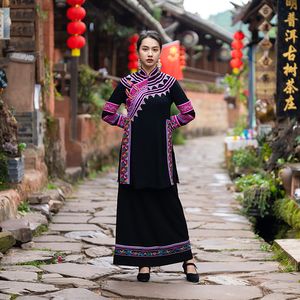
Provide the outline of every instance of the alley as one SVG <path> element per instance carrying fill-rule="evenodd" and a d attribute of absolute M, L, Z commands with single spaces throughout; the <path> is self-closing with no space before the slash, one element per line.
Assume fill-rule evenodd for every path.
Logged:
<path fill-rule="evenodd" d="M 176 264 L 153 268 L 149 283 L 136 282 L 137 268 L 112 265 L 112 251 L 114 243 L 116 202 L 117 191 L 116 172 L 111 172 L 97 178 L 84 181 L 67 201 L 63 208 L 55 215 L 47 233 L 35 238 L 33 249 L 11 251 L 1 259 L 2 269 L 0 273 L 0 293 L 8 293 L 26 295 L 17 297 L 18 300 L 67 299 L 114 299 L 118 298 L 157 299 L 220 299 L 224 300 L 247 299 L 299 299 L 300 289 L 299 281 L 300 277 L 299 273 L 285 273 L 280 271 L 278 262 L 272 260 L 272 253 L 265 251 L 261 241 L 255 236 L 247 219 L 238 213 L 238 204 L 232 192 L 228 191 L 227 186 L 230 182 L 226 171 L 223 167 L 223 136 L 193 138 L 187 141 L 186 145 L 175 147 L 180 182 L 179 193 L 188 223 L 190 237 L 200 276 L 200 284 L 194 284 L 187 282 L 181 268 L 181 264 Z M 48 261 L 58 251 L 60 256 L 55 264 L 16 265 L 28 261 Z M 11 299 L 4 294 L 0 294 L 0 299 Z"/>

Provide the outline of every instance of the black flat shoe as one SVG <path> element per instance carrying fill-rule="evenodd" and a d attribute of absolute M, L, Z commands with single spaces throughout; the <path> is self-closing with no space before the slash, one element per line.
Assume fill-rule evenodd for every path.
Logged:
<path fill-rule="evenodd" d="M 150 278 L 150 269 L 152 268 L 148 267 L 149 269 L 149 273 L 141 273 L 139 272 L 137 276 L 137 280 L 141 282 L 148 282 Z M 139 267 L 139 271 L 142 270 L 140 269 L 144 267 Z"/>
<path fill-rule="evenodd" d="M 188 263 L 184 262 L 182 266 L 184 270 L 184 272 L 186 275 L 186 277 L 187 281 L 196 283 L 199 282 L 199 274 L 191 273 L 187 273 L 187 266 L 189 265 L 193 265 L 197 270 L 197 266 L 193 263 Z"/>

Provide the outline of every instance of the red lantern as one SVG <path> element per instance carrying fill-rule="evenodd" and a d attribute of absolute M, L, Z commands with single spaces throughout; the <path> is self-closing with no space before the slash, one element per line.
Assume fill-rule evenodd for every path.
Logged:
<path fill-rule="evenodd" d="M 72 21 L 77 21 L 81 20 L 86 16 L 86 12 L 84 8 L 79 6 L 75 6 L 77 7 L 72 7 L 68 8 L 67 13 L 67 18 Z"/>
<path fill-rule="evenodd" d="M 138 55 L 135 53 L 131 53 L 128 55 L 128 59 L 131 61 L 135 61 L 138 60 Z"/>
<path fill-rule="evenodd" d="M 131 44 L 133 44 L 137 42 L 139 37 L 136 33 L 134 36 L 133 34 L 132 38 L 131 36 L 129 40 Z"/>
<path fill-rule="evenodd" d="M 234 39 L 239 40 L 243 40 L 245 37 L 244 33 L 241 31 L 237 31 L 234 35 Z"/>
<path fill-rule="evenodd" d="M 230 66 L 233 68 L 238 68 L 242 67 L 243 63 L 239 58 L 234 58 L 236 59 L 232 59 L 230 62 Z"/>
<path fill-rule="evenodd" d="M 235 50 L 237 49 L 233 50 L 232 49 L 231 54 L 232 58 L 242 58 L 243 56 L 243 54 L 241 50 Z"/>
<path fill-rule="evenodd" d="M 72 21 L 74 22 L 70 22 L 67 26 L 67 32 L 71 35 L 79 35 L 83 34 L 86 30 L 86 24 L 80 21 Z"/>
<path fill-rule="evenodd" d="M 83 36 L 77 35 L 72 35 L 74 36 L 70 36 L 67 41 L 67 46 L 71 49 L 82 49 L 80 48 L 84 47 L 85 43 L 85 38 Z"/>
<path fill-rule="evenodd" d="M 70 6 L 83 5 L 85 2 L 85 0 L 67 0 L 67 2 Z"/>
<path fill-rule="evenodd" d="M 239 50 L 243 48 L 243 46 L 244 46 L 242 41 L 238 40 L 234 40 L 231 44 L 232 48 L 235 49 Z"/>

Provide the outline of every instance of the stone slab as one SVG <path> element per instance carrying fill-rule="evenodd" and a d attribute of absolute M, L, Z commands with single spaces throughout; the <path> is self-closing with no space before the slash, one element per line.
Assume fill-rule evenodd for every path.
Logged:
<path fill-rule="evenodd" d="M 267 295 L 260 299 L 263 300 L 291 300 L 295 299 L 295 300 L 299 299 L 299 295 L 294 294 L 294 295 L 289 294 L 277 293 L 272 293 L 268 295 Z"/>
<path fill-rule="evenodd" d="M 9 295 L 1 294 L 0 292 L 0 300 L 10 300 L 11 298 L 11 296 Z"/>
<path fill-rule="evenodd" d="M 300 239 L 278 239 L 274 241 L 275 245 L 279 246 L 291 259 L 296 265 L 298 270 L 300 270 Z"/>
<path fill-rule="evenodd" d="M 48 272 L 52 273 L 56 273 L 68 276 L 75 277 L 92 280 L 106 275 L 112 272 L 113 271 L 108 268 L 103 268 L 96 266 L 90 265 L 86 265 L 70 263 L 59 263 L 61 264 L 44 265 L 40 266 L 40 268 Z"/>
<path fill-rule="evenodd" d="M 67 253 L 80 253 L 82 248 L 82 247 L 81 243 L 69 242 L 68 243 L 62 242 L 54 243 L 56 242 L 36 242 L 35 244 L 35 248 L 38 249 L 48 249 L 54 251 L 61 251 Z"/>
<path fill-rule="evenodd" d="M 198 248 L 203 249 L 206 251 L 211 251 L 232 250 L 260 250 L 260 244 L 257 240 L 253 239 L 246 239 L 231 237 L 233 238 L 208 238 L 201 240 L 196 240 L 193 238 L 191 238 L 191 242 L 194 246 Z"/>
<path fill-rule="evenodd" d="M 28 292 L 35 293 L 41 293 L 57 291 L 58 289 L 53 285 L 38 283 L 34 283 L 28 282 L 27 281 L 25 285 L 24 282 L 14 281 L 0 280 L 0 292 L 14 294 L 27 294 Z"/>
<path fill-rule="evenodd" d="M 107 298 L 105 298 L 100 295 L 90 291 L 86 289 L 78 288 L 71 288 L 69 289 L 65 289 L 61 291 L 53 293 L 48 294 L 45 296 L 50 296 L 51 300 L 63 300 L 61 299 L 70 300 L 80 300 L 84 299 L 89 300 L 107 300 Z"/>
<path fill-rule="evenodd" d="M 76 224 L 81 223 L 81 224 L 85 223 L 89 222 L 87 221 L 93 217 L 91 216 L 81 216 L 83 215 L 75 216 L 72 215 L 70 216 L 57 215 L 53 217 L 52 222 L 53 223 L 69 223 Z"/>
<path fill-rule="evenodd" d="M 94 224 L 71 224 L 68 223 L 64 224 L 50 224 L 49 229 L 55 231 L 63 232 L 80 231 L 95 231 L 100 230 L 99 226 L 98 226 Z"/>
<path fill-rule="evenodd" d="M 289 282 L 271 281 L 266 281 L 268 282 L 263 282 L 260 286 L 269 290 L 273 292 L 273 293 L 277 293 L 294 294 L 300 295 L 300 286 L 299 282 Z"/>
<path fill-rule="evenodd" d="M 241 300 L 241 295 L 243 295 L 243 300 L 254 299 L 264 296 L 263 295 L 260 289 L 256 287 L 246 286 L 228 286 L 214 285 L 213 288 L 209 285 L 189 284 L 173 284 L 155 283 L 149 282 L 146 284 L 138 282 L 130 282 L 109 280 L 103 283 L 102 290 L 110 292 L 122 296 L 120 297 L 137 298 L 149 298 L 150 294 L 152 299 L 168 299 L 203 300 L 221 299 L 224 300 Z M 104 297 L 105 293 L 103 293 Z"/>
<path fill-rule="evenodd" d="M 34 237 L 33 240 L 35 242 L 74 242 L 77 240 L 73 239 L 58 235 L 40 235 L 42 236 Z"/>
<path fill-rule="evenodd" d="M 96 217 L 89 220 L 88 223 L 95 224 L 111 224 L 115 225 L 116 223 L 116 217 L 112 217 L 103 216 L 99 217 Z"/>
<path fill-rule="evenodd" d="M 88 255 L 90 257 L 94 258 L 98 257 L 107 256 L 112 254 L 112 250 L 106 247 L 100 246 L 98 247 L 92 247 L 85 250 L 86 255 Z"/>
<path fill-rule="evenodd" d="M 37 273 L 32 272 L 18 271 L 19 272 L 13 271 L 0 271 L 0 280 L 18 281 L 29 282 L 36 282 L 38 278 L 38 277 Z"/>
<path fill-rule="evenodd" d="M 108 237 L 104 232 L 100 231 L 100 227 L 97 231 L 72 231 L 64 234 L 65 237 L 70 238 L 77 240 L 82 240 L 80 239 L 88 237 L 91 238 L 108 238 Z"/>
<path fill-rule="evenodd" d="M 208 238 L 219 237 L 230 237 L 235 236 L 233 237 L 250 238 L 255 238 L 255 234 L 253 232 L 244 230 L 234 230 L 234 232 L 231 230 L 223 230 L 203 229 L 192 229 L 190 230 L 189 231 L 189 236 L 192 238 L 196 237 L 197 238 L 203 238 L 210 237 Z"/>
<path fill-rule="evenodd" d="M 2 227 L 2 230 L 11 232 L 16 241 L 23 243 L 24 243 L 28 242 L 32 240 L 32 231 L 31 231 L 29 222 L 27 220 L 19 219 L 9 219 L 0 223 L 0 227 Z"/>
<path fill-rule="evenodd" d="M 4 265 L 6 266 L 1 266 L 2 269 L 7 271 L 22 272 L 27 272 L 38 273 L 43 272 L 43 271 L 35 266 L 29 265 Z"/>
<path fill-rule="evenodd" d="M 1 263 L 3 265 L 12 265 L 20 263 L 24 263 L 34 261 L 48 261 L 52 259 L 54 254 L 54 252 L 50 251 L 28 250 L 14 249 L 10 249 L 4 257 L 2 258 Z"/>
<path fill-rule="evenodd" d="M 92 281 L 80 278 L 68 277 L 69 278 L 59 277 L 54 277 L 50 278 L 44 278 L 41 280 L 43 283 L 52 284 L 61 288 L 64 287 L 73 288 L 71 287 L 77 288 L 81 288 L 92 289 L 99 288 L 99 285 L 96 283 Z"/>
<path fill-rule="evenodd" d="M 106 237 L 108 238 L 82 238 L 82 241 L 93 244 L 103 246 L 114 246 L 115 244 L 115 240 L 116 239 L 112 238 Z"/>
<path fill-rule="evenodd" d="M 198 268 L 198 274 L 210 274 L 227 273 L 246 272 L 261 271 L 270 272 L 274 272 L 279 271 L 277 262 L 201 262 L 196 264 Z M 181 264 L 174 264 L 170 265 L 162 266 L 161 269 L 168 272 L 174 272 L 181 270 Z"/>

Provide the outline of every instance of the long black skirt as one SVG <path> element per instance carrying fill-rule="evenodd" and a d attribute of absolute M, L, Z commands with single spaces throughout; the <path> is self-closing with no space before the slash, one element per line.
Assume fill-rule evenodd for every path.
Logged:
<path fill-rule="evenodd" d="M 182 206 L 178 194 L 177 185 L 162 189 L 135 189 L 129 185 L 119 184 L 117 203 L 116 240 L 113 263 L 117 265 L 142 266 L 158 266 L 180 262 L 192 259 L 192 255 L 187 226 Z"/>

